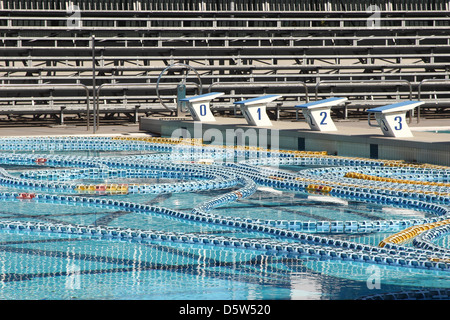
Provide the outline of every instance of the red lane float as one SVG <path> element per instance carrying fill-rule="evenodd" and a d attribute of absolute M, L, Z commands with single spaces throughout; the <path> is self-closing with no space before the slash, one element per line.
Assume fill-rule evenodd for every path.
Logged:
<path fill-rule="evenodd" d="M 243 194 L 241 192 L 237 191 L 235 191 L 234 194 L 236 194 L 238 198 L 239 199 L 243 198 Z"/>
<path fill-rule="evenodd" d="M 40 164 L 44 164 L 48 161 L 47 160 L 46 158 L 37 158 L 35 161 L 36 163 Z"/>
<path fill-rule="evenodd" d="M 17 196 L 17 199 L 26 200 L 30 200 L 35 198 L 37 196 L 33 193 L 22 193 Z"/>
<path fill-rule="evenodd" d="M 106 191 L 107 189 L 106 185 L 96 185 L 95 187 L 96 191 Z"/>

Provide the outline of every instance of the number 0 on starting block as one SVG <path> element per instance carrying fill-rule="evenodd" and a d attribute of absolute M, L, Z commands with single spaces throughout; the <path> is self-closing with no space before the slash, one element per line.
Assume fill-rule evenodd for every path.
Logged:
<path fill-rule="evenodd" d="M 210 109 L 210 101 L 224 94 L 225 93 L 213 92 L 207 94 L 181 99 L 182 102 L 187 102 L 187 106 L 191 115 L 195 121 L 208 122 L 212 122 L 216 121 L 215 118 Z"/>

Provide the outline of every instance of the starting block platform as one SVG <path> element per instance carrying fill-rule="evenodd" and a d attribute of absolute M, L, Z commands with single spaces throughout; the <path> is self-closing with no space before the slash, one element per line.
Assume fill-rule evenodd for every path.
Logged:
<path fill-rule="evenodd" d="M 242 112 L 249 125 L 256 126 L 272 126 L 272 123 L 267 114 L 267 104 L 268 104 L 283 96 L 280 95 L 266 95 L 263 96 L 247 100 L 235 102 L 234 105 L 239 105 Z"/>
<path fill-rule="evenodd" d="M 195 96 L 188 98 L 184 98 L 179 101 L 187 103 L 187 107 L 194 120 L 194 121 L 207 122 L 215 122 L 216 120 L 210 109 L 210 102 L 216 98 L 225 94 L 221 92 L 213 92 L 211 93 Z"/>
<path fill-rule="evenodd" d="M 374 127 L 380 127 L 384 135 L 390 137 L 412 137 L 413 135 L 408 125 L 406 118 L 406 114 L 408 111 L 412 111 L 417 107 L 425 103 L 424 102 L 416 101 L 405 101 L 399 103 L 368 109 L 367 112 L 369 114 L 368 118 L 369 126 Z M 378 125 L 373 125 L 371 122 L 371 115 L 374 114 Z"/>
<path fill-rule="evenodd" d="M 344 103 L 349 99 L 345 98 L 340 98 L 334 97 L 318 101 L 315 101 L 300 105 L 298 105 L 295 107 L 301 109 L 304 116 L 311 130 L 316 131 L 338 131 L 331 117 L 331 108 L 334 106 L 339 105 Z"/>

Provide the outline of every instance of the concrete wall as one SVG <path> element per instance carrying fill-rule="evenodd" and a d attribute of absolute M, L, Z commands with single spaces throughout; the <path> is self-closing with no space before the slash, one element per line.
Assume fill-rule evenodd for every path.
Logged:
<path fill-rule="evenodd" d="M 275 149 L 314 151 L 325 151 L 331 155 L 392 160 L 404 160 L 408 162 L 414 162 L 450 166 L 450 140 L 447 135 L 443 136 L 439 134 L 424 132 L 416 132 L 417 138 L 402 139 L 385 137 L 380 134 L 357 134 L 353 135 L 336 133 L 323 133 L 304 130 L 286 130 L 274 128 L 262 129 L 253 128 L 245 125 L 212 123 L 200 125 L 190 121 L 179 121 L 173 120 L 167 121 L 149 118 L 142 118 L 140 128 L 162 136 L 179 138 L 180 136 L 205 139 L 205 143 L 216 140 L 215 143 L 233 145 L 253 145 Z M 235 134 L 235 138 L 230 138 L 230 134 Z M 241 142 L 244 136 L 245 143 Z"/>

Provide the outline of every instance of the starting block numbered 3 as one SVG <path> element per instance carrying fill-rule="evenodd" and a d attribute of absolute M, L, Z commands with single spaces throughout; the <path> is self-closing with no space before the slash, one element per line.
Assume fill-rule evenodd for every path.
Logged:
<path fill-rule="evenodd" d="M 385 136 L 394 137 L 412 137 L 413 135 L 408 125 L 406 117 L 406 113 L 423 104 L 425 102 L 415 101 L 404 101 L 396 104 L 388 105 L 367 110 L 369 114 L 368 120 L 370 126 L 375 127 L 380 127 L 382 131 Z M 378 125 L 373 125 L 370 120 L 371 114 L 374 114 Z"/>

